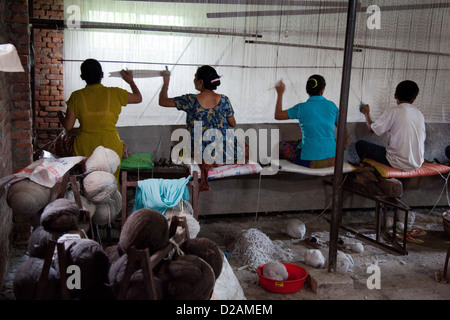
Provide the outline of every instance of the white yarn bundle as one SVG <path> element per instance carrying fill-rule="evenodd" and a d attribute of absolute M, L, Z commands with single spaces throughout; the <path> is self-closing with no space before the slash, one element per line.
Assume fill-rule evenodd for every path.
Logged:
<path fill-rule="evenodd" d="M 84 197 L 85 196 L 80 195 L 81 202 L 82 206 L 83 209 L 89 212 L 90 217 L 92 218 L 96 210 L 96 205 Z M 74 203 L 76 203 L 76 201 L 72 190 L 67 190 L 64 196 L 64 197 Z"/>
<path fill-rule="evenodd" d="M 244 231 L 237 236 L 231 251 L 231 256 L 235 258 L 240 263 L 254 269 L 262 265 L 272 261 L 289 261 L 293 259 L 293 254 L 283 249 L 281 245 L 272 241 L 268 236 L 261 231 L 255 228 L 251 228 Z"/>
<path fill-rule="evenodd" d="M 102 146 L 98 146 L 94 151 L 90 157 L 86 161 L 86 168 L 85 173 L 90 173 L 96 171 L 101 171 L 108 172 L 114 174 L 120 164 L 120 158 L 115 151 L 108 148 Z"/>
<path fill-rule="evenodd" d="M 186 219 L 186 223 L 189 231 L 189 238 L 191 239 L 196 238 L 201 229 L 200 224 L 194 217 L 193 214 L 193 209 L 191 205 L 188 201 L 182 200 L 181 200 L 179 204 L 176 206 L 166 211 L 166 215 L 169 216 L 174 216 L 174 215 L 178 216 L 183 217 Z"/>
<path fill-rule="evenodd" d="M 336 268 L 336 272 L 341 273 L 345 273 L 349 271 L 353 268 L 354 264 L 354 262 L 351 256 L 352 255 L 350 255 L 338 250 L 337 253 Z M 328 257 L 326 260 L 325 267 L 328 268 L 329 262 Z M 328 256 L 328 252 L 326 252 L 327 258 Z"/>
<path fill-rule="evenodd" d="M 405 227 L 404 225 L 405 217 L 405 212 L 403 211 L 399 211 L 397 215 L 397 219 L 396 226 L 397 232 L 403 232 Z M 415 220 L 415 214 L 412 210 L 408 213 L 407 224 L 407 230 L 411 229 L 413 227 Z M 389 229 L 393 227 L 393 217 L 391 216 L 386 218 L 386 227 Z"/>
<path fill-rule="evenodd" d="M 320 250 L 316 249 L 310 249 L 306 251 L 304 255 L 305 263 L 310 266 L 317 268 L 322 268 L 325 264 L 325 258 Z"/>
<path fill-rule="evenodd" d="M 275 280 L 282 281 L 287 280 L 289 275 L 285 265 L 279 262 L 270 262 L 266 264 L 265 264 L 262 271 L 263 271 L 263 276 L 270 279 Z"/>
<path fill-rule="evenodd" d="M 88 174 L 83 180 L 83 193 L 87 199 L 94 203 L 105 202 L 117 189 L 117 184 L 116 179 L 114 175 L 108 172 L 100 171 L 95 171 Z"/>
<path fill-rule="evenodd" d="M 299 239 L 303 239 L 304 236 L 306 232 L 306 227 L 304 223 L 297 219 L 292 219 L 288 221 L 287 220 L 286 229 L 286 234 L 292 237 L 293 238 Z"/>
<path fill-rule="evenodd" d="M 110 196 L 101 202 L 95 203 L 96 209 L 96 213 L 92 218 L 92 222 L 97 225 L 101 226 L 106 225 L 110 225 L 113 220 L 117 217 L 121 210 L 122 200 L 122 196 L 120 192 L 116 189 Z"/>

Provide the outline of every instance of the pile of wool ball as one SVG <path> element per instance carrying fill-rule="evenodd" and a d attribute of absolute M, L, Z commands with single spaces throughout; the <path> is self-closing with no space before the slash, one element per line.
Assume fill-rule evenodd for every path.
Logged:
<path fill-rule="evenodd" d="M 91 212 L 91 218 L 93 223 L 100 226 L 110 225 L 120 212 L 122 201 L 122 196 L 117 187 L 117 181 L 114 174 L 120 164 L 120 158 L 113 150 L 99 146 L 94 151 L 90 157 L 86 160 L 85 169 L 85 176 L 82 183 L 82 192 L 85 198 L 95 205 L 95 214 Z"/>
<path fill-rule="evenodd" d="M 93 240 L 81 238 L 78 228 L 78 221 L 80 212 L 77 205 L 65 198 L 61 198 L 49 203 L 44 209 L 40 218 L 41 225 L 35 228 L 29 238 L 28 245 L 29 259 L 24 262 L 16 272 L 13 284 L 13 292 L 17 300 L 27 300 L 34 299 L 39 281 L 41 277 L 45 259 L 48 253 L 50 241 L 60 242 L 64 244 L 64 254 L 66 266 L 74 265 L 78 266 L 81 274 L 80 281 L 80 287 L 69 290 L 72 299 L 97 299 L 112 298 L 113 296 L 108 284 L 108 271 L 109 267 L 108 258 L 99 243 Z M 52 251 L 52 256 L 46 287 L 43 294 L 43 298 L 53 300 L 61 298 L 60 283 L 62 271 L 67 274 L 67 270 L 59 270 L 59 255 Z"/>
<path fill-rule="evenodd" d="M 198 300 L 210 299 L 217 279 L 222 271 L 224 254 L 213 241 L 206 238 L 187 238 L 178 245 L 172 241 L 174 249 L 151 270 L 153 281 L 153 290 L 148 297 L 145 289 L 149 284 L 145 282 L 144 271 L 139 264 L 135 265 L 129 280 L 129 285 L 123 298 L 137 300 L 152 298 L 168 300 L 177 300 L 181 299 Z M 169 239 L 169 222 L 160 212 L 146 208 L 135 211 L 129 216 L 124 224 L 117 246 L 113 246 L 105 249 L 110 262 L 109 277 L 109 282 L 113 291 L 117 296 L 122 288 L 131 248 L 142 250 L 148 250 L 150 256 L 158 254 L 171 243 Z"/>

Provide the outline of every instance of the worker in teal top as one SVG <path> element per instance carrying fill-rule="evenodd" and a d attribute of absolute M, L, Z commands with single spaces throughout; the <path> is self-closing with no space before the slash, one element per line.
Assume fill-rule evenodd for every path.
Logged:
<path fill-rule="evenodd" d="M 299 103 L 287 110 L 282 110 L 282 99 L 285 88 L 285 84 L 281 81 L 276 85 L 277 97 L 275 115 L 275 120 L 281 120 L 298 119 L 302 134 L 302 138 L 297 141 L 284 141 L 280 142 L 280 159 L 285 159 L 295 164 L 311 168 L 321 168 L 334 166 L 336 149 L 335 126 L 337 126 L 339 114 L 339 108 L 331 101 L 326 99 L 323 95 L 326 84 L 325 79 L 320 75 L 313 75 L 308 78 L 306 86 L 306 91 L 310 98 L 305 102 Z M 348 147 L 348 135 L 346 130 L 346 140 L 345 147 Z"/>

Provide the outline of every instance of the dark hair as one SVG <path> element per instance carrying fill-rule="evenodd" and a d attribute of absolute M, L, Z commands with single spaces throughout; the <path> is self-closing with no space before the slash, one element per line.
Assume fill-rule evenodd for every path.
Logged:
<path fill-rule="evenodd" d="M 419 92 L 419 89 L 417 84 L 413 81 L 409 80 L 406 80 L 401 82 L 397 85 L 395 93 L 399 101 L 403 101 L 410 102 L 416 98 Z"/>
<path fill-rule="evenodd" d="M 220 76 L 219 76 L 214 68 L 210 66 L 206 65 L 205 65 L 198 68 L 196 74 L 196 79 L 199 80 L 203 80 L 203 85 L 205 89 L 210 90 L 215 90 L 221 84 L 220 80 Z"/>
<path fill-rule="evenodd" d="M 95 84 L 100 83 L 102 76 L 102 68 L 100 64 L 97 60 L 93 59 L 86 59 L 82 64 L 80 70 L 81 68 L 81 78 L 86 81 L 87 84 Z"/>
<path fill-rule="evenodd" d="M 306 85 L 306 92 L 311 96 L 316 96 L 321 95 L 322 90 L 326 87 L 326 82 L 323 76 L 315 74 L 309 77 L 307 82 Z"/>

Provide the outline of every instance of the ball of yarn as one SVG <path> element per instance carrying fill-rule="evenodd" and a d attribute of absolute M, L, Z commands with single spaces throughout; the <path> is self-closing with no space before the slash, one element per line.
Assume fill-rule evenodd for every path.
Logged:
<path fill-rule="evenodd" d="M 13 283 L 13 291 L 14 295 L 17 300 L 34 300 L 38 284 L 42 271 L 44 260 L 36 257 L 31 257 L 19 266 L 19 267 L 15 274 L 15 277 Z M 55 269 L 51 266 L 50 266 L 47 283 L 42 297 L 46 300 L 56 300 L 60 298 L 59 289 L 59 275 Z"/>
<path fill-rule="evenodd" d="M 29 179 L 22 179 L 10 185 L 7 194 L 7 203 L 10 207 L 15 215 L 20 215 L 31 218 L 39 214 L 44 207 L 49 203 L 51 194 L 51 189 L 34 182 Z"/>
<path fill-rule="evenodd" d="M 101 146 L 98 146 L 91 155 L 86 161 L 85 166 L 85 173 L 90 173 L 96 171 L 101 171 L 108 172 L 114 174 L 120 164 L 120 158 L 114 150 Z"/>
<path fill-rule="evenodd" d="M 91 218 L 94 216 L 96 209 L 96 205 L 90 201 L 85 198 L 84 196 L 80 195 L 81 205 L 82 205 L 82 209 L 88 211 Z M 74 194 L 72 190 L 67 190 L 64 196 L 64 198 L 65 198 L 76 204 L 76 202 Z"/>
<path fill-rule="evenodd" d="M 285 265 L 279 262 L 270 262 L 266 264 L 265 264 L 262 271 L 264 277 L 275 280 L 282 281 L 287 280 L 289 275 Z"/>
<path fill-rule="evenodd" d="M 319 249 L 310 249 L 305 252 L 304 256 L 305 262 L 306 264 L 316 268 L 322 268 L 325 264 L 325 258 Z"/>
<path fill-rule="evenodd" d="M 81 280 L 81 292 L 87 292 L 92 288 L 104 283 L 108 283 L 108 275 L 109 265 L 108 258 L 101 245 L 96 241 L 89 239 L 78 239 L 78 240 L 71 242 L 69 246 L 66 250 L 68 265 L 76 265 L 80 268 Z"/>
<path fill-rule="evenodd" d="M 45 258 L 49 240 L 52 238 L 52 234 L 45 230 L 42 226 L 38 226 L 31 234 L 28 241 L 28 252 L 30 257 L 35 257 L 43 259 Z"/>
<path fill-rule="evenodd" d="M 163 300 L 209 300 L 211 297 L 213 292 L 215 281 L 214 273 L 210 265 L 198 256 L 190 255 L 183 255 L 174 260 L 169 261 L 162 265 L 158 273 L 158 277 L 162 281 L 163 295 Z"/>
<path fill-rule="evenodd" d="M 45 208 L 41 215 L 40 222 L 43 227 L 46 231 L 53 232 L 64 232 L 78 229 L 78 224 L 80 213 L 78 206 L 69 200 L 64 198 L 60 198 L 48 204 Z"/>
<path fill-rule="evenodd" d="M 364 247 L 362 243 L 358 242 L 355 242 L 350 244 L 350 249 L 355 252 L 358 253 L 363 253 L 364 251 Z"/>
<path fill-rule="evenodd" d="M 108 225 L 117 217 L 121 210 L 122 200 L 122 196 L 120 192 L 116 188 L 109 197 L 105 199 L 101 202 L 96 203 L 96 207 L 95 214 L 91 218 L 92 222 L 97 225 L 101 226 Z"/>
<path fill-rule="evenodd" d="M 120 235 L 118 245 L 119 249 L 122 253 L 126 253 L 133 245 L 137 249 L 143 249 L 148 248 L 150 256 L 151 255 L 166 246 L 169 242 L 169 234 L 168 223 L 165 217 L 159 212 L 148 208 L 144 208 L 135 211 L 128 217 L 124 224 Z"/>
<path fill-rule="evenodd" d="M 345 273 L 351 269 L 354 265 L 354 262 L 351 256 L 341 251 L 337 251 L 336 268 L 336 272 L 341 273 Z M 325 267 L 328 268 L 329 262 L 328 258 L 326 260 Z"/>
<path fill-rule="evenodd" d="M 117 191 L 117 184 L 116 179 L 114 175 L 108 172 L 100 171 L 95 171 L 88 174 L 83 180 L 83 193 L 86 198 L 91 201 L 95 203 L 101 202 L 110 197 L 113 192 Z"/>
<path fill-rule="evenodd" d="M 195 255 L 201 258 L 207 262 L 212 268 L 216 279 L 219 277 L 222 270 L 223 264 L 224 255 L 215 242 L 207 238 L 195 238 L 193 239 L 188 239 L 181 244 L 180 249 L 186 254 L 191 255 Z"/>
<path fill-rule="evenodd" d="M 297 219 L 292 219 L 286 223 L 286 233 L 293 238 L 299 239 L 303 239 L 304 236 L 306 232 L 306 227 L 304 223 Z"/>

